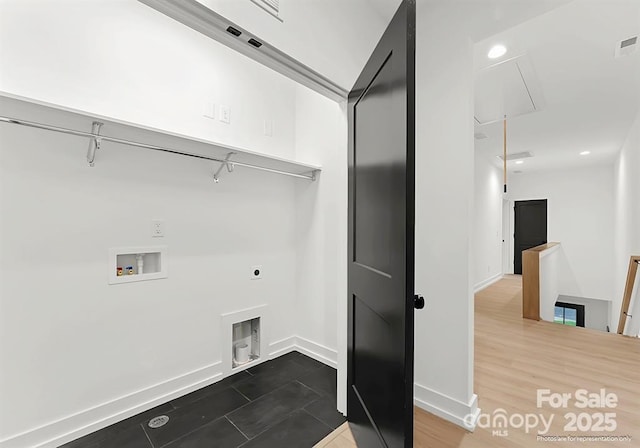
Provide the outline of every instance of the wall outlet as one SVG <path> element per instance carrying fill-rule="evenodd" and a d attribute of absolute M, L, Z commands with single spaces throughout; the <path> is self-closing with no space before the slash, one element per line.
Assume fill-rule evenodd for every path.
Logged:
<path fill-rule="evenodd" d="M 262 266 L 260 265 L 256 266 L 252 266 L 251 271 L 251 277 L 249 277 L 253 280 L 262 279 L 263 272 L 262 270 Z"/>
<path fill-rule="evenodd" d="M 164 237 L 165 231 L 165 224 L 163 220 L 154 220 L 152 221 L 151 232 L 151 236 L 154 237 Z"/>
<path fill-rule="evenodd" d="M 220 122 L 227 123 L 225 124 L 230 124 L 230 116 L 231 114 L 230 107 L 225 105 L 221 105 L 220 108 L 220 114 L 219 118 Z"/>

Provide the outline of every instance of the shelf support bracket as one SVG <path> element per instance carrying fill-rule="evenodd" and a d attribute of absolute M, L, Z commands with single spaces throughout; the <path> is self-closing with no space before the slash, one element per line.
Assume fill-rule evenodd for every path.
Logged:
<path fill-rule="evenodd" d="M 100 122 L 94 121 L 92 124 L 92 129 L 91 133 L 94 137 L 91 138 L 87 154 L 87 161 L 90 167 L 93 167 L 95 164 L 95 159 L 96 151 L 100 149 L 101 143 L 101 138 L 99 137 L 101 128 L 104 124 Z"/>
<path fill-rule="evenodd" d="M 215 183 L 219 183 L 219 176 L 222 171 L 226 166 L 227 169 L 229 173 L 233 172 L 234 166 L 234 165 L 230 160 L 230 159 L 234 154 L 235 156 L 235 152 L 229 152 L 225 158 L 224 163 L 223 161 L 217 170 L 213 175 L 213 179 Z"/>

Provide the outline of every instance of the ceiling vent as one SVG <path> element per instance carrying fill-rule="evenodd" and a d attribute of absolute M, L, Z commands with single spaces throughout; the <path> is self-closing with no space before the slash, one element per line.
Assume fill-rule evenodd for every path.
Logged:
<path fill-rule="evenodd" d="M 237 37 L 241 35 L 242 33 L 242 32 L 235 28 L 231 26 L 230 26 L 225 30 L 229 33 Z"/>
<path fill-rule="evenodd" d="M 522 159 L 534 157 L 533 156 L 530 152 L 519 152 L 521 153 L 517 153 L 507 154 L 507 161 Z M 500 156 L 495 156 L 497 157 L 501 160 L 503 160 L 503 155 L 498 155 Z"/>
<path fill-rule="evenodd" d="M 616 58 L 627 56 L 631 54 L 636 52 L 638 48 L 638 36 L 635 36 L 621 41 L 617 43 L 615 54 Z"/>
<path fill-rule="evenodd" d="M 281 21 L 283 20 L 279 17 L 279 0 L 251 0 L 251 1 L 270 14 Z"/>
<path fill-rule="evenodd" d="M 478 132 L 474 134 L 474 138 L 477 140 L 481 140 L 489 138 L 488 137 L 487 135 L 481 132 Z"/>

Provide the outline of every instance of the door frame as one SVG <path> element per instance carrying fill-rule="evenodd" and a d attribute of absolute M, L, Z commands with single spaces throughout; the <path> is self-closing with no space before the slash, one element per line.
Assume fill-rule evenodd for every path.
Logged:
<path fill-rule="evenodd" d="M 544 201 L 546 206 L 546 241 L 549 241 L 549 198 L 537 198 L 517 199 L 510 200 L 512 205 L 510 210 L 511 216 L 510 223 L 512 231 L 511 240 L 511 244 L 512 248 L 511 252 L 511 273 L 515 273 L 515 259 L 516 253 L 515 234 L 516 230 L 515 219 L 515 212 L 516 202 L 533 202 Z"/>
<path fill-rule="evenodd" d="M 503 198 L 502 209 L 502 271 L 503 275 L 508 274 L 513 274 L 513 270 L 514 256 L 512 256 L 513 236 L 512 226 L 513 216 L 513 208 L 512 201 Z"/>

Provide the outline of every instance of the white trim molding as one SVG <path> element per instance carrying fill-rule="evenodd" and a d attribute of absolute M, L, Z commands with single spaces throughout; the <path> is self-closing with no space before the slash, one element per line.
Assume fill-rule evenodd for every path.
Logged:
<path fill-rule="evenodd" d="M 335 369 L 337 369 L 337 350 L 332 349 L 299 336 L 296 336 L 296 349 L 300 352 L 314 359 Z"/>
<path fill-rule="evenodd" d="M 292 336 L 269 344 L 269 352 L 268 359 L 273 359 L 291 352 L 297 350 L 296 343 L 296 336 Z"/>
<path fill-rule="evenodd" d="M 478 283 L 474 286 L 474 294 L 482 290 L 495 283 L 503 278 L 503 273 L 499 273 L 495 275 Z"/>
<path fill-rule="evenodd" d="M 273 359 L 293 351 L 297 351 L 337 370 L 337 350 L 332 349 L 299 336 L 293 336 L 270 344 L 269 359 Z"/>
<path fill-rule="evenodd" d="M 477 395 L 473 394 L 468 404 L 438 392 L 416 383 L 414 386 L 414 404 L 422 409 L 457 425 L 469 431 L 474 431 L 479 417 L 480 411 L 477 405 Z"/>
<path fill-rule="evenodd" d="M 0 441 L 0 448 L 22 448 L 26 447 L 43 448 L 56 447 L 86 435 L 137 414 L 211 384 L 222 379 L 221 362 L 217 362 L 139 390 L 67 416 L 32 429 L 8 437 Z"/>

